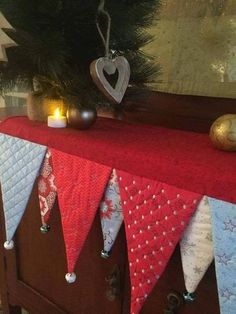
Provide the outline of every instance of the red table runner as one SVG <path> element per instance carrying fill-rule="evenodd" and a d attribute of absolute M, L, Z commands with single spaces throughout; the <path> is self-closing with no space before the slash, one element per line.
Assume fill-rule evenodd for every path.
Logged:
<path fill-rule="evenodd" d="M 54 148 L 70 154 L 76 155 L 86 159 L 137 175 L 156 180 L 190 191 L 236 203 L 236 153 L 229 153 L 220 151 L 214 148 L 207 134 L 203 134 L 143 125 L 134 125 L 110 119 L 99 118 L 95 126 L 86 131 L 81 131 L 73 129 L 58 129 L 48 128 L 46 124 L 38 122 L 29 121 L 27 117 L 11 117 L 3 121 L 0 125 L 0 132 Z"/>

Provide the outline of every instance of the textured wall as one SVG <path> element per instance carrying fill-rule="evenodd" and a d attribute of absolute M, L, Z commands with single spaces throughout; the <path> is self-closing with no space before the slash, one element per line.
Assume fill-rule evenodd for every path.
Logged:
<path fill-rule="evenodd" d="M 162 74 L 155 78 L 153 84 L 153 89 L 173 93 L 236 98 L 236 0 L 164 0 L 160 15 L 160 19 L 157 23 L 150 31 L 154 36 L 154 41 L 145 48 L 151 55 L 155 56 L 156 61 L 161 64 Z"/>

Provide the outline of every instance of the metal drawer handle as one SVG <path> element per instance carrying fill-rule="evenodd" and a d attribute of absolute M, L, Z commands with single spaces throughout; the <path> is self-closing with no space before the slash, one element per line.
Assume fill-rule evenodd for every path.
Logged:
<path fill-rule="evenodd" d="M 169 293 L 167 297 L 168 302 L 167 307 L 164 311 L 164 314 L 177 314 L 177 310 L 180 309 L 184 302 L 183 297 L 180 293 L 173 291 Z"/>

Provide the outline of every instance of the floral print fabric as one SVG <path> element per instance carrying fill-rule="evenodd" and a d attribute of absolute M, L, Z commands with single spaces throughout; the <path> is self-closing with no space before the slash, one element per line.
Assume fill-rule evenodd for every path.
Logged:
<path fill-rule="evenodd" d="M 44 162 L 42 167 L 38 181 L 38 193 L 40 208 L 41 218 L 42 224 L 43 226 L 48 225 L 47 224 L 50 214 L 55 202 L 57 193 L 57 189 L 55 183 L 55 177 L 53 173 L 52 160 L 51 154 L 50 150 L 48 150 L 45 156 Z"/>
<path fill-rule="evenodd" d="M 109 180 L 106 190 L 103 201 L 101 202 L 100 209 L 100 214 L 102 230 L 103 234 L 104 246 L 104 252 L 110 252 L 118 234 L 123 220 L 123 214 L 121 205 L 120 192 L 117 179 L 117 175 L 114 169 Z"/>

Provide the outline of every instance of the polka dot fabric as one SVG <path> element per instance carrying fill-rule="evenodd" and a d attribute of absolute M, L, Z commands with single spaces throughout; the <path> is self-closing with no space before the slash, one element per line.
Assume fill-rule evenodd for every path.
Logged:
<path fill-rule="evenodd" d="M 51 149 L 54 173 L 55 175 L 58 197 L 60 211 L 67 257 L 68 272 L 72 273 L 79 255 L 92 224 L 111 173 L 111 168 L 71 155 L 52 149 Z"/>
<path fill-rule="evenodd" d="M 149 294 L 164 270 L 182 234 L 203 195 L 182 190 L 166 184 L 140 177 L 134 176 L 128 173 L 121 171 L 117 171 L 118 179 L 121 195 L 128 249 L 128 253 L 131 285 L 131 314 L 135 314 L 139 312 Z"/>

